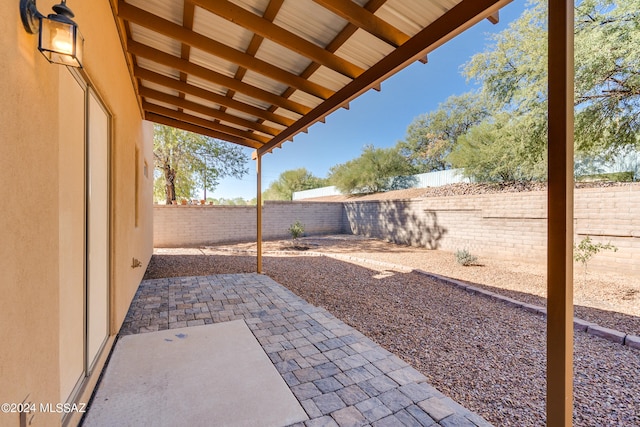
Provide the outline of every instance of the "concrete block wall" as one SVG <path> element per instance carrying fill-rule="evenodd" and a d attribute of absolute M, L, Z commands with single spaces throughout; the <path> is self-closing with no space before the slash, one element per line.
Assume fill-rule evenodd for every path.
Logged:
<path fill-rule="evenodd" d="M 230 242 L 249 242 L 256 240 L 256 206 L 220 206 L 198 205 L 174 206 L 154 205 L 154 247 L 195 247 Z M 263 240 L 285 238 L 289 237 L 288 229 L 295 221 L 299 221 L 305 225 L 305 235 L 335 234 L 344 233 L 344 225 L 342 221 L 342 203 L 302 202 L 265 202 L 263 209 Z"/>
<path fill-rule="evenodd" d="M 307 235 L 347 233 L 374 237 L 393 242 L 451 251 L 466 248 L 475 255 L 546 262 L 547 226 L 546 222 L 547 192 L 536 192 L 471 195 L 402 200 L 331 202 L 266 202 L 263 210 L 263 236 L 265 240 L 289 237 L 288 227 L 297 220 L 304 223 Z M 623 186 L 575 190 L 574 229 L 576 243 L 589 235 L 594 242 L 610 243 L 619 248 L 617 252 L 605 251 L 598 254 L 590 261 L 589 268 L 614 271 L 621 269 L 640 275 L 640 184 L 630 184 Z M 227 242 L 248 242 L 256 239 L 256 208 L 244 206 L 167 206 L 155 205 L 154 210 L 154 247 L 191 247 Z"/>
<path fill-rule="evenodd" d="M 525 193 L 508 193 L 499 195 L 487 195 L 436 197 L 416 200 L 369 202 L 345 202 L 345 220 L 353 233 L 379 238 L 401 244 L 406 244 L 453 251 L 465 248 L 474 253 L 504 257 L 512 256 L 516 249 L 523 255 L 543 258 L 546 239 L 546 221 L 542 212 L 546 201 L 543 194 Z"/>
<path fill-rule="evenodd" d="M 409 200 L 344 202 L 343 220 L 349 233 L 359 234 L 398 243 L 452 251 L 465 248 L 477 255 L 546 262 L 547 226 L 546 222 L 547 200 L 547 191 L 535 192 L 489 194 L 439 197 Z M 605 251 L 598 254 L 589 262 L 589 268 L 614 271 L 623 268 L 628 271 L 640 274 L 640 202 L 640 184 L 631 184 L 623 186 L 575 190 L 574 230 L 576 243 L 588 235 L 595 242 L 610 243 L 618 247 L 618 252 Z"/>
<path fill-rule="evenodd" d="M 589 264 L 589 268 L 594 267 L 613 270 L 624 269 L 640 274 L 640 183 L 621 187 L 600 189 L 596 188 L 579 190 L 576 199 L 574 214 L 574 227 L 576 235 L 576 241 L 578 242 L 588 235 L 594 242 L 611 243 L 618 248 L 618 252 L 604 251 L 597 255 Z"/>

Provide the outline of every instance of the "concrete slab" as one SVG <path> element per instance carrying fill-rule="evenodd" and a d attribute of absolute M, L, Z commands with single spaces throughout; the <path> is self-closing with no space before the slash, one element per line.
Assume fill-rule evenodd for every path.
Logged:
<path fill-rule="evenodd" d="M 308 417 L 243 320 L 127 336 L 119 340 L 83 425 L 88 426 L 138 426 L 142 425 L 165 426 L 187 425 L 192 426 L 284 426 L 307 420 Z"/>

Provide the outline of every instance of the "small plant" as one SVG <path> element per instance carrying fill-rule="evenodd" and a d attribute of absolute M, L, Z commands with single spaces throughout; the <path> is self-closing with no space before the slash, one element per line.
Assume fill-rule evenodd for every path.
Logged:
<path fill-rule="evenodd" d="M 458 263 L 464 266 L 469 266 L 474 264 L 477 260 L 477 256 L 472 255 L 467 249 L 464 249 L 460 250 L 460 249 L 456 251 L 455 256 Z"/>
<path fill-rule="evenodd" d="M 595 255 L 601 251 L 606 250 L 610 250 L 617 252 L 618 248 L 610 243 L 605 244 L 601 243 L 593 243 L 589 236 L 587 236 L 581 240 L 579 244 L 574 244 L 574 260 L 581 263 L 583 267 L 585 279 L 586 279 L 587 269 L 587 265 L 591 258 Z"/>
<path fill-rule="evenodd" d="M 305 229 L 304 225 L 299 221 L 297 221 L 291 225 L 288 230 L 294 242 L 300 237 L 303 236 Z"/>

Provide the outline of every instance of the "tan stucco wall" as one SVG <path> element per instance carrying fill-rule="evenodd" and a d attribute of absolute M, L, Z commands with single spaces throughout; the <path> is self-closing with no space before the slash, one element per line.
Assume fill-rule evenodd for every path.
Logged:
<path fill-rule="evenodd" d="M 152 226 L 153 216 L 152 196 L 153 150 L 152 143 L 153 129 L 151 123 L 141 121 L 141 115 L 135 96 L 109 2 L 103 1 L 76 1 L 67 4 L 72 8 L 85 39 L 85 68 L 94 86 L 113 116 L 113 132 L 111 156 L 112 262 L 112 280 L 117 286 L 112 296 L 112 315 L 111 333 L 117 332 L 152 254 Z M 138 164 L 137 170 L 141 187 L 138 196 L 140 201 L 138 227 L 135 226 L 135 199 L 136 147 L 141 150 L 140 163 L 146 161 L 149 166 L 148 178 L 142 176 L 143 164 Z M 131 269 L 133 257 L 143 262 L 141 268 Z"/>
<path fill-rule="evenodd" d="M 83 262 L 74 251 L 66 252 L 70 240 L 76 242 L 80 225 L 68 221 L 68 208 L 61 206 L 61 201 L 84 197 L 76 184 L 67 191 L 62 187 L 70 177 L 60 168 L 59 155 L 69 162 L 77 162 L 79 153 L 64 143 L 61 130 L 59 103 L 63 105 L 65 94 L 60 89 L 60 73 L 69 73 L 64 67 L 49 64 L 37 50 L 37 37 L 26 33 L 21 24 L 17 0 L 0 0 L 5 16 L 0 31 L 0 124 L 0 187 L 2 240 L 0 246 L 0 403 L 29 401 L 37 403 L 56 403 L 61 401 L 62 390 L 68 390 L 69 384 L 60 379 L 66 361 L 75 358 L 60 349 L 65 342 L 76 342 L 68 334 L 60 306 L 64 300 L 78 301 L 77 295 L 60 285 L 63 277 L 78 277 L 78 266 Z M 111 334 L 117 331 L 152 253 L 152 126 L 141 119 L 108 0 L 90 2 L 72 1 L 68 4 L 76 14 L 76 19 L 85 38 L 85 72 L 114 117 L 111 153 L 112 264 L 111 279 Z M 36 413 L 31 426 L 53 426 L 62 422 L 59 414 Z M 140 177 L 138 193 L 139 201 L 138 226 L 135 225 L 135 172 L 142 173 L 145 160 L 149 166 L 149 178 Z M 0 426 L 18 426 L 19 414 L 0 414 Z M 48 15 L 53 1 L 38 0 L 38 9 Z M 142 261 L 142 268 L 130 268 L 133 257 Z M 138 168 L 135 163 L 136 146 L 140 151 Z M 74 237 L 69 240 L 65 226 Z"/>

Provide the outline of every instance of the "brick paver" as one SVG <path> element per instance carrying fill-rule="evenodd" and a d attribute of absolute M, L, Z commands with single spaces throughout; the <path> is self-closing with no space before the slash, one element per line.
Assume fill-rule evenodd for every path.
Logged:
<path fill-rule="evenodd" d="M 244 320 L 311 419 L 296 426 L 471 426 L 490 426 L 485 420 L 464 408 L 429 385 L 424 376 L 397 357 L 325 310 L 308 303 L 268 277 L 256 274 L 231 274 L 209 276 L 170 278 L 142 281 L 119 334 L 124 335 L 236 320 Z"/>

